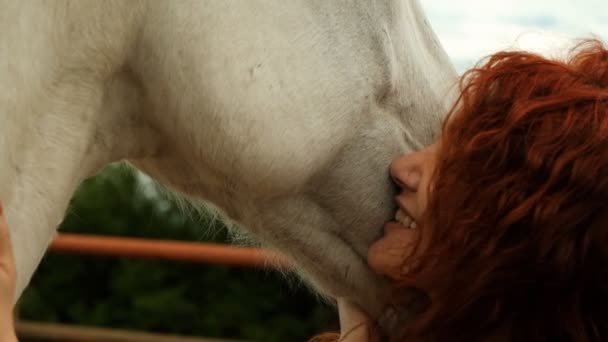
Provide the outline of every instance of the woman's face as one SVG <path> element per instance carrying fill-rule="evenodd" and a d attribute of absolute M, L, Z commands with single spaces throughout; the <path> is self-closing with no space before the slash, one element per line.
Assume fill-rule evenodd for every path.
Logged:
<path fill-rule="evenodd" d="M 371 246 L 368 252 L 368 261 L 371 267 L 377 272 L 396 279 L 403 273 L 403 261 L 410 255 L 419 235 L 417 224 L 426 209 L 429 193 L 429 187 L 435 167 L 438 142 L 424 149 L 401 157 L 393 161 L 390 166 L 390 175 L 401 191 L 395 199 L 398 207 L 394 220 L 385 224 L 383 236 Z"/>

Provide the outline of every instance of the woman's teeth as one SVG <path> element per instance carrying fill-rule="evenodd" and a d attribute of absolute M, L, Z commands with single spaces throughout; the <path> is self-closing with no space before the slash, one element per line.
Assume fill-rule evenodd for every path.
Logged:
<path fill-rule="evenodd" d="M 401 209 L 398 209 L 395 215 L 395 221 L 396 221 L 403 225 L 404 227 L 413 229 L 417 228 L 417 225 L 415 221 Z"/>

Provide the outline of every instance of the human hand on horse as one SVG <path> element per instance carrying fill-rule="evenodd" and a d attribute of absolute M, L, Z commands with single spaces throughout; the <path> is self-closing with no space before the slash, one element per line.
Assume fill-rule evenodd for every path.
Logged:
<path fill-rule="evenodd" d="M 14 259 L 10 239 L 8 226 L 5 219 L 2 205 L 0 202 L 0 341 L 5 342 L 17 341 L 14 328 L 13 311 L 16 283 L 16 272 Z"/>

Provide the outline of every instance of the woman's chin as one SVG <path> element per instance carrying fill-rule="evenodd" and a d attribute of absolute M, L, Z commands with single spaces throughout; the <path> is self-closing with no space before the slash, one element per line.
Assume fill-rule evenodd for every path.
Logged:
<path fill-rule="evenodd" d="M 369 247 L 367 258 L 368 263 L 373 270 L 380 274 L 396 279 L 402 274 L 403 262 L 410 254 L 418 238 L 419 232 L 415 229 L 407 228 L 394 220 L 385 224 L 384 229 L 384 235 Z"/>

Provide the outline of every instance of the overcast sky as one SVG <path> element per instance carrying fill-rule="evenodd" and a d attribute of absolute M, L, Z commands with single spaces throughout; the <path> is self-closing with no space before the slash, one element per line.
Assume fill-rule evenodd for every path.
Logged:
<path fill-rule="evenodd" d="M 457 69 L 461 71 L 471 66 L 485 55 L 503 48 L 516 47 L 549 54 L 557 50 L 563 51 L 560 46 L 572 46 L 567 42 L 573 38 L 588 37 L 594 34 L 608 42 L 608 0 L 439 0 L 420 0 L 432 26 Z"/>

